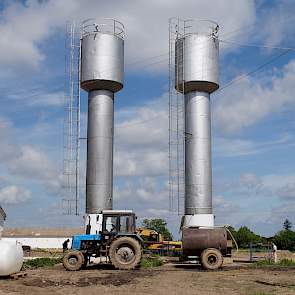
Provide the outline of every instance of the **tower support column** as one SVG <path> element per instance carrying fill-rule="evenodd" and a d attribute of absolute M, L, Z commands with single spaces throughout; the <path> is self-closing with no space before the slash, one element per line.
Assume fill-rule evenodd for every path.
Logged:
<path fill-rule="evenodd" d="M 102 210 L 112 209 L 113 199 L 113 141 L 114 119 L 114 96 L 113 92 L 106 90 L 94 90 L 89 92 L 88 97 L 88 118 L 87 141 L 87 164 L 86 187 L 86 213 L 90 214 L 94 213 L 98 213 Z"/>

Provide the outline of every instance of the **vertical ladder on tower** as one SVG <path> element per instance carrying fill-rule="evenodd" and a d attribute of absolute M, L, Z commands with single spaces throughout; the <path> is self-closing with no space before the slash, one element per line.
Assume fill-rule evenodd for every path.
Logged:
<path fill-rule="evenodd" d="M 175 91 L 175 85 L 179 85 L 179 81 L 175 81 L 175 79 L 179 79 L 179 74 L 175 72 L 179 70 L 175 64 L 175 43 L 178 38 L 184 37 L 185 34 L 186 22 L 177 18 L 171 18 L 169 21 L 169 107 L 169 182 L 169 210 L 172 212 L 176 212 L 181 216 L 184 212 L 185 177 L 184 168 L 184 146 L 185 136 L 184 129 L 185 131 L 184 104 L 184 92 Z M 182 83 L 184 80 L 182 76 Z"/>
<path fill-rule="evenodd" d="M 75 22 L 68 22 L 66 26 L 65 55 L 65 85 L 64 108 L 64 125 L 63 136 L 64 140 L 63 153 L 63 199 L 62 201 L 63 213 L 67 215 L 79 215 L 79 199 L 80 195 L 79 174 L 80 167 L 79 163 L 80 159 L 80 58 L 81 54 L 80 37 L 80 26 L 77 26 Z"/>

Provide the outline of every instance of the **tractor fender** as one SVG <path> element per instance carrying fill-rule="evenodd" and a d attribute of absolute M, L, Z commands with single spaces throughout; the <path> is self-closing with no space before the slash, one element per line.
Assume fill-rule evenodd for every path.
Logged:
<path fill-rule="evenodd" d="M 134 238 L 136 240 L 142 245 L 144 242 L 144 241 L 141 236 L 135 233 L 133 234 L 129 233 L 131 234 L 125 234 L 127 233 L 122 234 L 118 233 L 116 237 L 117 238 L 122 237 L 126 237 L 124 236 Z"/>

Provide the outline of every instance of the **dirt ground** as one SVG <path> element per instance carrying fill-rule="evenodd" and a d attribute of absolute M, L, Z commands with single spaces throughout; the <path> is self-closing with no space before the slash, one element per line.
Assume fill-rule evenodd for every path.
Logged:
<path fill-rule="evenodd" d="M 62 265 L 58 265 L 52 268 L 31 270 L 27 271 L 28 276 L 17 280 L 5 279 L 0 279 L 0 294 L 21 294 L 25 295 L 44 294 L 154 294 L 163 294 L 167 295 L 182 294 L 220 294 L 227 295 L 236 294 L 255 295 L 278 294 L 295 294 L 295 269 L 291 269 L 285 270 L 273 268 L 265 269 L 259 269 L 246 265 L 238 265 L 226 266 L 221 270 L 213 272 L 204 271 L 193 265 L 185 265 L 169 263 L 161 267 L 128 271 L 118 271 L 105 266 L 103 267 L 89 267 L 88 269 L 77 272 L 68 272 L 63 269 Z"/>

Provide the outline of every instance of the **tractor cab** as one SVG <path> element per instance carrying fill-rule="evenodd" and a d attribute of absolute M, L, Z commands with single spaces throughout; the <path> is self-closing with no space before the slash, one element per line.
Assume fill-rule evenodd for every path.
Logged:
<path fill-rule="evenodd" d="M 113 212 L 112 211 L 108 212 L 103 212 L 103 216 L 102 229 L 103 235 L 124 234 L 124 235 L 129 234 L 134 234 L 136 231 L 136 219 L 135 214 L 131 212 L 121 211 L 122 212 L 118 211 Z"/>
<path fill-rule="evenodd" d="M 119 234 L 136 234 L 136 217 L 132 210 L 104 210 L 99 214 L 88 214 L 86 218 L 85 223 L 86 234 L 92 235 L 113 236 Z"/>

